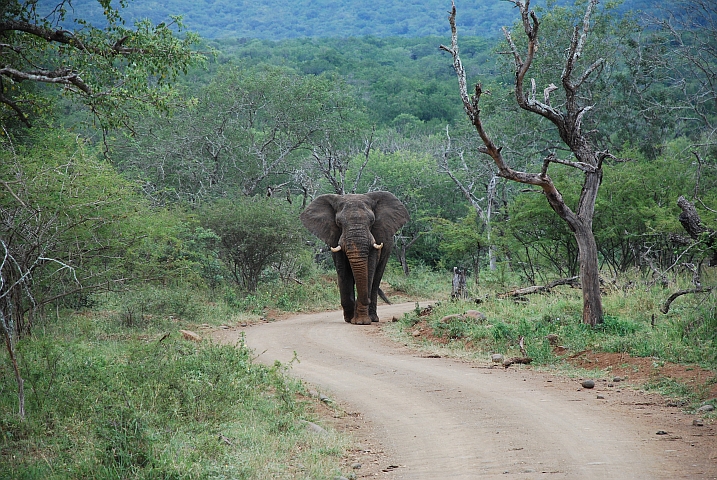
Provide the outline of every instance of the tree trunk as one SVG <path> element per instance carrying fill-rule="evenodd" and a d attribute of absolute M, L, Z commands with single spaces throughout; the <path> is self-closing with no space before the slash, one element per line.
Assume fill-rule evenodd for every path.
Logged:
<path fill-rule="evenodd" d="M 407 262 L 406 255 L 406 250 L 407 250 L 405 241 L 401 241 L 398 251 L 399 260 L 405 277 L 409 276 L 410 272 Z"/>
<path fill-rule="evenodd" d="M 9 313 L 7 317 L 1 310 L 0 312 L 0 329 L 4 338 L 7 350 L 15 375 L 18 388 L 18 413 L 23 422 L 25 419 L 25 405 L 24 380 L 21 375 L 18 364 L 13 339 L 14 333 L 10 327 L 11 322 L 7 319 L 13 313 Z"/>
<path fill-rule="evenodd" d="M 575 232 L 575 237 L 578 245 L 580 265 L 580 279 L 583 297 L 583 322 L 592 326 L 602 323 L 603 317 L 599 275 L 598 255 L 596 242 L 591 228 L 579 227 Z"/>
<path fill-rule="evenodd" d="M 452 287 L 452 291 L 451 295 L 452 299 L 463 299 L 467 298 L 467 285 L 465 271 L 463 268 L 454 267 L 453 272 Z"/>

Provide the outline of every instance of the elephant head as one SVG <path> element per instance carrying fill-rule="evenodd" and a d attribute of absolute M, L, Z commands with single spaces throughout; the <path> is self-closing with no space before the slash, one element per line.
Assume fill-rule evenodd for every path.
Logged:
<path fill-rule="evenodd" d="M 390 192 L 372 192 L 365 194 L 352 194 L 344 195 L 328 194 L 317 197 L 304 211 L 300 217 L 306 228 L 330 246 L 338 278 L 338 283 L 345 320 L 355 324 L 369 324 L 373 321 L 377 321 L 376 304 L 380 282 L 392 249 L 394 235 L 409 219 L 409 215 L 404 205 Z"/>

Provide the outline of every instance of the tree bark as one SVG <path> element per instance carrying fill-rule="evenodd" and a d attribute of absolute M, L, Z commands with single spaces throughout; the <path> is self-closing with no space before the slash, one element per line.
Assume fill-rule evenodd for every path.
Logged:
<path fill-rule="evenodd" d="M 578 244 L 580 263 L 580 279 L 583 296 L 583 322 L 593 326 L 598 323 L 602 323 L 603 313 L 601 298 L 599 275 L 599 268 L 596 242 L 591 228 L 584 228 L 584 227 L 575 231 L 575 236 Z"/>
<path fill-rule="evenodd" d="M 710 254 L 709 266 L 713 266 L 717 265 L 717 249 L 714 244 L 715 242 L 714 237 L 717 232 L 709 227 L 704 226 L 698 213 L 694 205 L 682 196 L 680 196 L 677 201 L 678 206 L 683 210 L 679 216 L 679 220 L 683 227 L 688 233 L 692 239 L 699 241 L 702 234 L 709 234 L 705 239 L 706 245 Z"/>
<path fill-rule="evenodd" d="M 453 271 L 452 288 L 451 299 L 463 299 L 467 298 L 467 285 L 465 272 L 462 268 L 454 267 Z"/>

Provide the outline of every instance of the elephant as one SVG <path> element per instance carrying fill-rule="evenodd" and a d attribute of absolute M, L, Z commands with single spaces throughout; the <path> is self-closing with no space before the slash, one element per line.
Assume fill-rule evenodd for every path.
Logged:
<path fill-rule="evenodd" d="M 393 247 L 393 236 L 409 219 L 409 213 L 401 201 L 390 192 L 377 191 L 364 194 L 326 194 L 315 198 L 300 215 L 301 221 L 308 230 L 325 242 L 331 249 L 337 275 L 344 320 L 353 324 L 366 325 L 379 321 L 376 311 L 380 282 Z"/>

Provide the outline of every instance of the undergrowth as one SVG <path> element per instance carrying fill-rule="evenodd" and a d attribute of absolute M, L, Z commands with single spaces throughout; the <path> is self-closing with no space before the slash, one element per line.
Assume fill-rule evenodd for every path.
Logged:
<path fill-rule="evenodd" d="M 166 338 L 125 326 L 125 334 L 98 339 L 96 324 L 114 325 L 108 328 L 117 332 L 123 320 L 107 316 L 84 315 L 59 327 L 20 342 L 17 348 L 25 381 L 26 420 L 17 417 L 17 387 L 5 357 L 0 365 L 0 478 L 29 479 L 81 478 L 190 479 L 217 478 L 252 479 L 297 478 L 334 478 L 340 473 L 337 466 L 346 446 L 346 439 L 335 434 L 317 435 L 306 430 L 303 420 L 314 420 L 311 405 L 301 383 L 287 375 L 288 367 L 280 364 L 268 367 L 251 362 L 254 354 L 245 345 L 223 346 L 185 341 L 176 332 Z M 82 327 L 71 339 L 66 329 Z"/>
<path fill-rule="evenodd" d="M 251 294 L 226 286 L 207 292 L 187 287 L 148 287 L 129 292 L 97 294 L 91 301 L 92 311 L 58 312 L 36 318 L 33 335 L 18 342 L 17 351 L 25 384 L 27 419 L 17 417 L 17 384 L 5 353 L 0 360 L 0 478 L 148 478 L 171 479 L 232 478 L 244 479 L 335 478 L 349 440 L 335 433 L 318 435 L 308 432 L 301 421 L 313 419 L 312 404 L 304 394 L 302 384 L 288 376 L 289 365 L 262 366 L 252 363 L 253 353 L 242 344 L 235 347 L 189 342 L 180 338 L 177 330 L 242 323 L 256 319 L 270 320 L 273 313 L 330 310 L 340 308 L 334 273 L 321 270 L 300 282 L 270 281 Z M 450 273 L 439 273 L 415 265 L 409 278 L 395 265 L 390 265 L 384 277 L 385 290 L 398 301 L 437 300 L 428 316 L 419 308 L 387 326 L 392 333 L 410 339 L 419 327 L 431 335 L 416 337 L 426 345 L 432 340 L 466 355 L 487 357 L 491 352 L 518 357 L 522 337 L 526 355 L 540 366 L 561 366 L 565 352 L 606 351 L 653 358 L 657 362 L 696 364 L 713 371 L 717 369 L 717 303 L 716 293 L 679 297 L 666 316 L 658 311 L 671 291 L 685 287 L 677 280 L 667 289 L 638 282 L 608 285 L 603 299 L 605 322 L 594 328 L 581 322 L 582 301 L 580 291 L 563 285 L 550 292 L 518 299 L 496 297 L 514 283 L 508 272 L 483 275 L 481 285 L 470 283 L 469 301 L 450 301 Z M 671 379 L 656 378 L 646 387 L 694 402 L 705 395 Z M 470 310 L 479 310 L 484 317 L 452 316 Z"/>
<path fill-rule="evenodd" d="M 564 357 L 586 351 L 623 353 L 636 357 L 650 357 L 659 362 L 696 365 L 713 371 L 717 371 L 717 294 L 711 293 L 681 297 L 673 303 L 668 314 L 661 313 L 660 309 L 671 292 L 683 288 L 686 280 L 677 278 L 668 289 L 659 286 L 649 286 L 644 282 L 626 282 L 627 287 L 619 287 L 617 283 L 607 286 L 603 296 L 604 323 L 593 327 L 582 324 L 582 296 L 579 289 L 561 285 L 548 294 L 537 294 L 516 298 L 498 298 L 495 285 L 488 287 L 472 285 L 468 300 L 454 301 L 444 296 L 429 313 L 418 309 L 407 314 L 388 330 L 405 338 L 414 338 L 426 348 L 436 343 L 461 354 L 487 358 L 490 354 L 499 353 L 507 357 L 527 355 L 536 365 L 549 366 L 564 365 Z M 676 387 L 671 390 L 684 397 L 698 398 L 706 392 L 693 392 L 691 397 Z M 478 310 L 483 314 L 477 318 L 464 314 L 470 310 Z M 523 339 L 524 353 L 519 349 Z M 499 292 L 511 290 L 506 286 Z"/>

